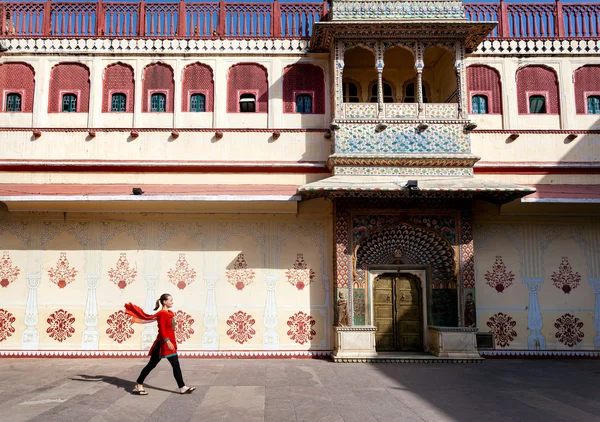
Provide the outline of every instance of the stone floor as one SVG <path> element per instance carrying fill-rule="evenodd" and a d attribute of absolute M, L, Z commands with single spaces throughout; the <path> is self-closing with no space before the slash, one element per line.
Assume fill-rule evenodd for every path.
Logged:
<path fill-rule="evenodd" d="M 479 364 L 337 364 L 320 360 L 227 360 L 181 359 L 186 383 L 198 387 L 192 395 L 178 395 L 168 362 L 162 362 L 148 378 L 146 386 L 149 395 L 141 397 L 130 394 L 134 380 L 145 363 L 144 359 L 20 359 L 2 358 L 0 362 L 0 421 L 94 421 L 155 421 L 168 422 L 191 421 L 274 421 L 278 422 L 297 421 L 504 421 L 600 421 L 600 360 L 488 360 Z"/>

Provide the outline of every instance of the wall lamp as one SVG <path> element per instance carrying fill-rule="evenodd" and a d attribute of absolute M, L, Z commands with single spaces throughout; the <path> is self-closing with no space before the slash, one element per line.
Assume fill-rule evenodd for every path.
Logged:
<path fill-rule="evenodd" d="M 417 131 L 421 133 L 425 131 L 429 126 L 429 125 L 425 123 L 421 123 L 416 127 Z"/>
<path fill-rule="evenodd" d="M 176 131 L 173 131 L 172 130 L 171 135 L 173 139 L 177 139 L 180 135 L 180 133 Z"/>
<path fill-rule="evenodd" d="M 218 140 L 222 139 L 224 135 L 222 131 L 216 131 L 215 134 L 216 139 Z"/>
<path fill-rule="evenodd" d="M 387 125 L 383 123 L 379 123 L 376 127 L 375 131 L 379 133 L 380 132 L 384 131 L 388 126 Z"/>
<path fill-rule="evenodd" d="M 513 141 L 517 139 L 518 137 L 519 139 L 520 134 L 515 133 L 511 133 L 513 134 L 510 134 L 508 138 Z"/>
<path fill-rule="evenodd" d="M 41 137 L 42 133 L 40 130 L 33 130 L 33 135 L 35 139 L 36 137 L 36 139 L 40 137 Z"/>
<path fill-rule="evenodd" d="M 96 132 L 93 130 L 89 130 L 88 133 L 89 137 L 92 138 L 96 137 Z"/>
<path fill-rule="evenodd" d="M 132 190 L 132 194 L 135 195 L 142 195 L 144 193 L 142 189 L 140 188 L 134 187 Z"/>
<path fill-rule="evenodd" d="M 469 133 L 475 129 L 477 128 L 477 124 L 476 124 L 472 122 L 464 125 L 464 132 L 468 134 Z"/>
<path fill-rule="evenodd" d="M 274 131 L 272 134 L 273 139 L 276 140 L 280 138 L 281 134 L 282 133 L 278 131 Z"/>
<path fill-rule="evenodd" d="M 138 138 L 139 137 L 139 133 L 136 131 L 131 131 L 130 134 L 130 136 L 134 139 Z"/>

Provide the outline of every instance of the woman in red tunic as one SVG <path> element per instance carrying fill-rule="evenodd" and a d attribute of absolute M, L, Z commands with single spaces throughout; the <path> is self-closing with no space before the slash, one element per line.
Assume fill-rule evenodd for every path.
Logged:
<path fill-rule="evenodd" d="M 132 317 L 133 322 L 142 323 L 150 323 L 156 321 L 158 325 L 158 335 L 149 352 L 150 360 L 140 373 L 133 394 L 142 395 L 149 394 L 144 390 L 143 383 L 148 374 L 156 367 L 161 358 L 167 358 L 173 369 L 173 373 L 178 385 L 181 394 L 188 394 L 195 390 L 195 387 L 188 387 L 184 383 L 177 355 L 177 346 L 175 332 L 175 326 L 174 314 L 170 309 L 173 305 L 173 300 L 170 294 L 163 294 L 156 302 L 155 312 L 162 304 L 162 309 L 154 315 L 148 315 L 139 307 L 131 303 L 125 304 L 126 313 Z"/>

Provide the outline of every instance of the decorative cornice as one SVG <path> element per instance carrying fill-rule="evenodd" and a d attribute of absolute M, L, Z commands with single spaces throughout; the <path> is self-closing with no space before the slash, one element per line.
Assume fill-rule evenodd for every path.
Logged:
<path fill-rule="evenodd" d="M 136 127 L 122 128 L 109 128 L 105 127 L 99 128 L 47 128 L 25 127 L 8 127 L 4 128 L 0 127 L 0 132 L 33 132 L 33 131 L 48 132 L 129 132 L 133 131 L 138 132 L 199 132 L 248 133 L 271 133 L 275 132 L 286 133 L 325 133 L 329 131 L 328 129 L 313 128 L 305 129 L 299 128 L 295 129 L 285 128 L 280 129 L 276 128 L 186 128 L 140 128 Z"/>
<path fill-rule="evenodd" d="M 534 39 L 511 39 L 493 38 L 484 40 L 473 53 L 474 56 L 481 55 L 587 55 L 597 55 L 600 51 L 600 39 L 596 38 L 564 38 Z"/>
<path fill-rule="evenodd" d="M 154 56 L 157 54 L 183 56 L 214 55 L 256 55 L 260 56 L 298 54 L 303 55 L 308 51 L 308 40 L 304 38 L 290 39 L 291 38 L 269 39 L 254 38 L 206 39 L 134 38 L 60 38 L 56 37 L 48 38 L 14 38 L 2 39 L 7 51 L 3 52 L 3 56 L 9 56 L 13 54 L 86 54 L 103 55 L 110 54 L 120 55 L 129 54 Z"/>
<path fill-rule="evenodd" d="M 476 129 L 471 132 L 473 134 L 541 134 L 600 134 L 600 130 L 596 130 L 588 129 L 590 130 L 568 129 L 557 129 L 555 130 L 551 129 L 545 130 L 547 129 Z"/>
<path fill-rule="evenodd" d="M 203 350 L 197 351 L 186 351 L 178 350 L 178 355 L 183 357 L 194 358 L 259 359 L 291 359 L 304 358 L 329 359 L 332 352 L 327 350 L 317 351 L 230 351 L 226 350 L 220 351 L 207 351 Z M 0 350 L 0 357 L 35 358 L 43 357 L 58 358 L 137 358 L 148 356 L 148 351 L 110 351 L 105 350 L 93 351 L 51 350 L 21 351 L 23 350 Z"/>
<path fill-rule="evenodd" d="M 392 0 L 371 0 L 367 2 L 363 0 L 337 0 L 332 2 L 331 16 L 331 20 L 335 21 L 339 20 L 344 21 L 352 20 L 356 21 L 369 20 L 387 20 L 432 19 L 442 20 L 446 19 L 464 19 L 465 13 L 461 0 L 406 0 L 402 1 Z"/>
<path fill-rule="evenodd" d="M 353 155 L 338 155 L 336 154 L 329 157 L 327 161 L 327 167 L 331 170 L 336 166 L 392 166 L 415 167 L 472 167 L 480 158 L 469 154 L 442 154 L 420 155 L 416 154 L 396 155 L 389 154 L 385 155 L 371 155 L 367 154 Z"/>

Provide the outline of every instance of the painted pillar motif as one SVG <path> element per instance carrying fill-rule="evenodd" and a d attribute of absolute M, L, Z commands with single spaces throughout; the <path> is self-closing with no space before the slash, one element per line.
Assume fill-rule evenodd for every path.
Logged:
<path fill-rule="evenodd" d="M 275 329 L 278 324 L 278 319 L 276 302 L 275 291 L 278 284 L 277 276 L 269 275 L 265 275 L 265 286 L 267 290 L 264 317 L 264 323 L 266 330 L 263 336 L 263 349 L 268 350 L 275 350 L 279 349 L 279 336 Z"/>
<path fill-rule="evenodd" d="M 417 74 L 417 78 L 416 85 L 415 89 L 417 90 L 418 116 L 420 117 L 423 113 L 424 108 L 423 101 L 424 101 L 422 93 L 423 86 L 422 75 L 424 67 L 424 58 L 423 60 L 424 52 L 424 47 L 422 42 L 415 43 L 416 48 L 415 53 L 415 66 Z"/>

